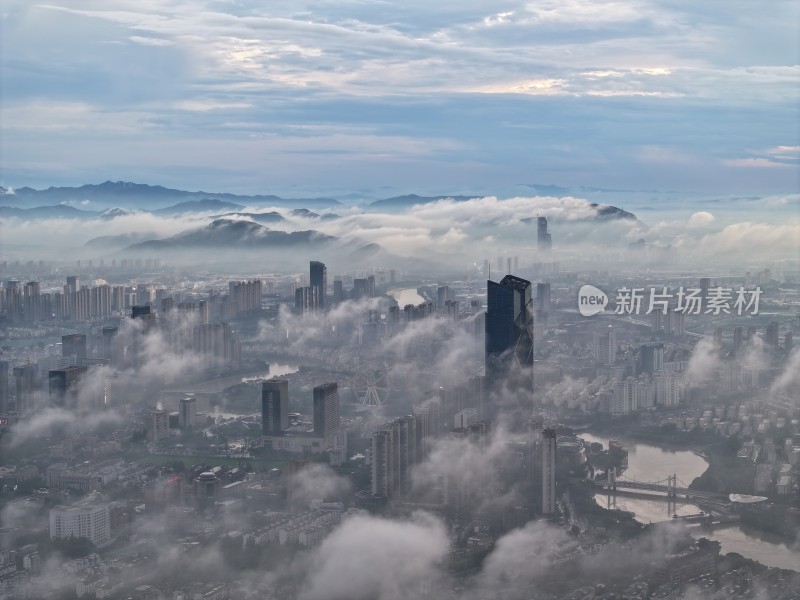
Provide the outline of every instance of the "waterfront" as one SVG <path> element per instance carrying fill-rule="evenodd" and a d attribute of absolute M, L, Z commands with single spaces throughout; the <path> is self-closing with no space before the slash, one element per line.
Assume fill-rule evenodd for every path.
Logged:
<path fill-rule="evenodd" d="M 415 306 L 425 302 L 425 299 L 419 294 L 415 288 L 406 288 L 404 289 L 397 289 L 388 291 L 387 294 L 395 299 L 401 308 L 409 304 L 415 305 Z"/>
<path fill-rule="evenodd" d="M 687 486 L 707 469 L 708 463 L 705 459 L 692 451 L 667 449 L 640 442 L 585 433 L 578 435 L 587 442 L 599 442 L 607 450 L 609 439 L 619 439 L 628 450 L 628 466 L 624 476 L 643 481 L 661 480 L 674 473 Z M 722 553 L 735 552 L 768 566 L 797 570 L 800 563 L 800 548 L 796 543 L 793 548 L 781 541 L 760 533 L 751 533 L 734 525 L 711 530 L 697 529 L 696 537 L 704 537 L 720 542 Z M 670 510 L 668 502 L 619 496 L 616 500 L 616 508 L 632 512 L 640 523 L 652 523 L 670 520 L 673 514 L 683 515 L 699 513 L 700 509 L 696 504 L 679 502 Z M 595 495 L 596 503 L 607 508 L 607 495 L 601 492 Z"/>

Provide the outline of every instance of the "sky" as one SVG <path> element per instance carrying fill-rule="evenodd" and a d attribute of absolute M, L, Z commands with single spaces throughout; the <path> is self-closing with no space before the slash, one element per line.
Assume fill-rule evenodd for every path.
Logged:
<path fill-rule="evenodd" d="M 744 0 L 569 0 L 424 2 L 192 0 L 5 0 L 0 7 L 0 185 L 42 187 L 124 180 L 195 190 L 292 194 L 360 194 L 376 198 L 405 192 L 515 194 L 530 183 L 711 194 L 773 194 L 797 192 L 800 163 L 800 4 L 793 0 L 771 0 L 768 5 Z"/>

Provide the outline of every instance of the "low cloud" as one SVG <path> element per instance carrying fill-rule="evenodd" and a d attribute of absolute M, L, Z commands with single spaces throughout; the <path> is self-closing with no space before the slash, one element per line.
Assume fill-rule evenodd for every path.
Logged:
<path fill-rule="evenodd" d="M 417 511 L 408 521 L 393 521 L 370 516 L 355 516 L 346 519 L 341 526 L 326 538 L 314 553 L 306 586 L 300 595 L 300 600 L 410 600 L 419 598 L 423 585 L 439 578 L 438 565 L 446 556 L 449 546 L 449 541 L 443 522 L 429 514 Z"/>
<path fill-rule="evenodd" d="M 712 213 L 705 211 L 700 211 L 692 214 L 688 222 L 689 227 L 707 227 L 716 219 Z"/>

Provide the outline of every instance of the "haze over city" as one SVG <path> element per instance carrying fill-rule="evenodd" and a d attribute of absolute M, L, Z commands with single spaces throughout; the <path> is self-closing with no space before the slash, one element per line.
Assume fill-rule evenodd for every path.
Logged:
<path fill-rule="evenodd" d="M 790 599 L 800 594 L 800 305 L 800 131 L 797 2 L 684 4 L 667 0 L 426 3 L 76 0 L 43 3 L 9 0 L 0 7 L 0 600 L 109 598 L 113 600 L 435 600 Z"/>

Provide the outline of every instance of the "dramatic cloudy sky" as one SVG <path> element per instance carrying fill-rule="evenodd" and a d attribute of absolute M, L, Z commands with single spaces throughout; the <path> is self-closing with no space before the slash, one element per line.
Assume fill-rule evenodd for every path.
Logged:
<path fill-rule="evenodd" d="M 798 178 L 799 4 L 794 0 L 771 0 L 767 3 L 739 0 L 497 0 L 493 2 L 325 0 L 312 1 L 190 0 L 3 0 L 1 22 L 2 145 L 0 185 L 67 185 L 122 179 L 193 189 L 291 192 L 393 191 L 513 193 L 516 185 L 531 183 L 722 193 L 766 194 L 796 191 Z"/>

